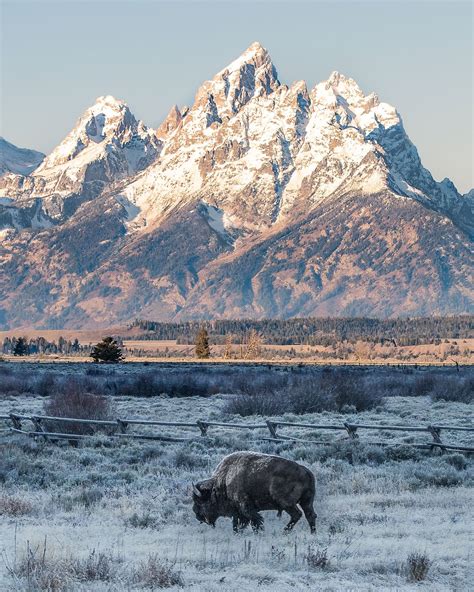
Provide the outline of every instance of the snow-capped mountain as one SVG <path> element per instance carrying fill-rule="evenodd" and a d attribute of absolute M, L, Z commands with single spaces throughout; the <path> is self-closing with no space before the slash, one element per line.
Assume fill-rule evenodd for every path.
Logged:
<path fill-rule="evenodd" d="M 396 110 L 373 94 L 364 94 L 355 81 L 336 72 L 310 90 L 302 80 L 289 86 L 281 83 L 267 50 L 255 42 L 237 59 L 200 87 L 191 108 L 174 106 L 156 131 L 135 120 L 124 102 L 103 96 L 83 115 L 67 138 L 29 175 L 6 174 L 0 181 L 0 223 L 5 227 L 1 259 L 8 276 L 0 280 L 4 326 L 23 321 L 63 324 L 109 323 L 140 316 L 168 319 L 205 316 L 382 315 L 464 312 L 472 310 L 472 239 L 474 235 L 474 193 L 461 196 L 448 178 L 438 183 L 423 166 Z M 24 268 L 35 269 L 35 273 L 22 273 Z"/>
<path fill-rule="evenodd" d="M 184 117 L 175 106 L 160 129 L 160 137 L 166 138 L 160 160 L 124 191 L 125 197 L 139 208 L 142 224 L 154 224 L 172 208 L 200 199 L 225 212 L 229 222 L 252 229 L 275 224 L 298 212 L 305 212 L 336 191 L 358 190 L 368 194 L 386 187 L 398 194 L 416 199 L 457 219 L 469 232 L 473 232 L 472 216 L 464 215 L 470 201 L 460 196 L 453 184 L 447 180 L 438 184 L 421 164 L 417 151 L 405 133 L 401 119 L 395 108 L 380 101 L 374 92 L 366 96 L 353 80 L 336 72 L 309 92 L 304 82 L 298 82 L 289 87 L 280 83 L 267 51 L 256 42 L 240 57 L 199 89 L 193 106 Z"/>
<path fill-rule="evenodd" d="M 19 148 L 7 141 L 2 137 L 0 137 L 0 176 L 10 173 L 25 175 L 32 173 L 41 163 L 46 156 L 42 153 L 34 150 Z"/>
<path fill-rule="evenodd" d="M 71 215 L 83 201 L 94 198 L 110 188 L 117 181 L 128 178 L 145 168 L 157 158 L 163 145 L 153 132 L 149 130 L 141 121 L 137 121 L 125 103 L 110 96 L 104 96 L 98 98 L 93 106 L 87 109 L 68 136 L 55 148 L 29 176 L 9 174 L 0 179 L 0 191 L 5 195 L 15 200 L 15 206 L 20 210 L 29 210 L 33 199 L 41 208 L 41 214 L 53 223 L 61 222 Z"/>

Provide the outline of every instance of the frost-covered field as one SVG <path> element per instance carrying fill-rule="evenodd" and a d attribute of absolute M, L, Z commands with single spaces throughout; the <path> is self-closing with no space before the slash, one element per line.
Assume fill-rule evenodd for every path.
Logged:
<path fill-rule="evenodd" d="M 472 507 L 473 462 L 459 453 L 432 454 L 403 446 L 403 441 L 421 441 L 426 437 L 399 432 L 383 435 L 399 444 L 392 448 L 336 441 L 343 433 L 323 435 L 335 444 L 324 446 L 257 441 L 254 435 L 213 430 L 210 438 L 198 438 L 196 442 L 168 444 L 132 441 L 110 442 L 100 436 L 76 447 L 43 443 L 1 433 L 0 492 L 1 590 L 39 590 L 38 583 L 51 590 L 100 591 L 154 589 L 163 584 L 173 589 L 220 591 L 353 590 L 470 590 L 473 534 Z M 311 535 L 303 518 L 291 534 L 283 534 L 285 517 L 279 519 L 274 512 L 265 512 L 265 531 L 234 535 L 229 519 L 219 519 L 215 529 L 197 522 L 191 510 L 190 484 L 208 476 L 224 454 L 243 448 L 274 453 L 303 462 L 315 472 L 317 484 L 316 510 L 318 514 L 317 537 Z M 472 420 L 472 407 L 466 403 L 435 401 L 422 397 L 390 397 L 375 409 L 355 414 L 319 413 L 283 416 L 285 420 L 330 422 L 353 420 L 417 425 L 436 422 L 468 425 Z M 187 421 L 203 418 L 228 421 L 260 421 L 259 417 L 243 418 L 222 413 L 229 395 L 216 395 L 208 398 L 116 397 L 115 404 L 118 416 Z M 0 414 L 10 411 L 41 412 L 46 397 L 15 395 L 0 398 Z M 422 554 L 431 562 L 425 580 L 412 582 L 407 559 L 412 552 Z M 449 440 L 467 442 L 467 434 L 460 434 Z M 29 548 L 30 562 L 23 560 Z M 316 436 L 306 431 L 307 438 Z"/>

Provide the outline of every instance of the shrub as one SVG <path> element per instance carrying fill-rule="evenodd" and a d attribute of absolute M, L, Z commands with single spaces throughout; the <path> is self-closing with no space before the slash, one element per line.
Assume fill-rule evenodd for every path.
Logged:
<path fill-rule="evenodd" d="M 28 514 L 32 511 L 32 504 L 25 500 L 19 498 L 8 496 L 0 496 L 0 516 L 3 515 L 16 517 Z"/>
<path fill-rule="evenodd" d="M 414 470 L 413 478 L 409 480 L 410 484 L 413 489 L 417 489 L 421 486 L 442 487 L 453 487 L 461 484 L 463 480 L 463 474 L 452 466 L 445 464 L 436 465 L 432 463 L 427 462 L 425 463 L 419 463 Z"/>
<path fill-rule="evenodd" d="M 264 415 L 262 416 L 278 415 L 285 412 L 289 404 L 285 404 L 280 395 L 271 394 L 262 394 L 252 395 L 242 394 L 233 396 L 225 402 L 223 412 L 244 417 L 254 415 Z"/>
<path fill-rule="evenodd" d="M 56 380 L 53 374 L 49 373 L 46 373 L 37 381 L 35 390 L 38 395 L 43 396 L 49 396 L 53 394 L 56 390 Z"/>
<path fill-rule="evenodd" d="M 422 376 L 417 378 L 413 386 L 413 394 L 416 396 L 425 396 L 429 394 L 433 390 L 435 383 L 433 376 L 428 375 Z"/>
<path fill-rule="evenodd" d="M 113 409 L 110 398 L 102 395 L 97 395 L 82 391 L 80 382 L 70 381 L 67 389 L 52 396 L 44 405 L 44 411 L 46 415 L 57 417 L 65 417 L 82 419 L 103 420 L 107 420 L 113 418 Z M 90 434 L 94 433 L 94 427 L 86 424 L 77 423 L 55 422 L 51 421 L 47 423 L 47 431 L 56 431 L 75 434 Z"/>
<path fill-rule="evenodd" d="M 26 393 L 33 393 L 35 389 L 32 383 L 25 377 L 7 374 L 7 375 L 2 376 L 2 380 L 0 382 L 0 393 L 7 395 L 16 395 Z"/>
<path fill-rule="evenodd" d="M 313 546 L 309 544 L 307 552 L 304 557 L 305 560 L 308 566 L 313 569 L 324 569 L 328 566 L 329 562 L 327 555 L 327 548 L 320 549 Z"/>
<path fill-rule="evenodd" d="M 466 469 L 467 465 L 467 461 L 466 457 L 462 454 L 458 453 L 447 455 L 443 457 L 443 460 L 460 471 Z"/>
<path fill-rule="evenodd" d="M 425 553 L 417 553 L 415 552 L 408 555 L 407 561 L 407 565 L 408 579 L 414 582 L 419 582 L 425 580 L 431 565 L 431 562 L 428 557 Z"/>
<path fill-rule="evenodd" d="M 12 567 L 8 568 L 10 575 L 17 581 L 26 580 L 27 591 L 64 592 L 76 581 L 84 582 L 103 581 L 107 582 L 115 578 L 116 567 L 110 555 L 92 550 L 85 559 L 77 558 L 54 557 L 48 553 L 46 539 L 44 543 L 34 548 L 28 544 L 25 556 Z"/>
<path fill-rule="evenodd" d="M 77 579 L 88 582 L 93 581 L 110 581 L 113 577 L 115 567 L 111 558 L 108 554 L 101 552 L 96 553 L 94 548 L 85 559 L 75 559 L 72 563 L 72 570 Z"/>
<path fill-rule="evenodd" d="M 114 394 L 125 396 L 151 397 L 165 394 L 171 397 L 208 396 L 213 394 L 217 394 L 220 390 L 215 383 L 214 378 L 207 376 L 202 371 L 194 371 L 177 374 L 162 375 L 156 372 L 147 372 L 127 380 L 116 381 L 113 388 Z"/>
<path fill-rule="evenodd" d="M 62 592 L 67 589 L 71 579 L 70 568 L 70 564 L 66 561 L 62 559 L 56 559 L 48 556 L 45 541 L 44 546 L 33 549 L 28 545 L 26 555 L 19 560 L 13 567 L 9 569 L 10 576 L 16 580 L 26 580 L 26 589 L 34 592 L 38 591 L 51 592 Z"/>
<path fill-rule="evenodd" d="M 150 512 L 146 510 L 141 513 L 135 512 L 124 522 L 134 528 L 155 528 L 158 523 L 157 517 L 150 513 Z"/>
<path fill-rule="evenodd" d="M 326 371 L 315 377 L 311 376 L 305 376 L 297 377 L 287 382 L 285 388 L 263 391 L 257 388 L 254 392 L 236 395 L 228 400 L 224 408 L 224 413 L 237 414 L 242 416 L 257 415 L 276 415 L 286 413 L 304 414 L 309 413 L 318 413 L 324 411 L 361 411 L 374 408 L 380 404 L 383 397 L 377 390 L 371 388 L 361 379 L 348 372 L 336 371 Z"/>
<path fill-rule="evenodd" d="M 474 377 L 464 377 L 460 378 L 447 376 L 438 378 L 431 393 L 431 398 L 435 401 L 439 400 L 463 402 L 464 403 L 474 403 Z"/>
<path fill-rule="evenodd" d="M 156 554 L 150 555 L 147 560 L 140 563 L 133 574 L 132 581 L 144 588 L 148 588 L 152 590 L 156 588 L 166 588 L 174 586 L 185 586 L 181 574 L 174 569 L 174 565 L 160 560 Z"/>

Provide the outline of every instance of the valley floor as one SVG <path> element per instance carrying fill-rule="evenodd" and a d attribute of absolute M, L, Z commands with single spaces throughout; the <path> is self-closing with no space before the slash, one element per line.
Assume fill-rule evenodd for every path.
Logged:
<path fill-rule="evenodd" d="M 157 589 L 157 582 L 177 590 L 203 591 L 309 591 L 468 590 L 472 581 L 472 546 L 473 462 L 460 453 L 431 453 L 402 446 L 408 435 L 396 432 L 393 448 L 338 442 L 328 446 L 258 441 L 244 434 L 214 431 L 215 436 L 188 443 L 110 442 L 99 436 L 76 447 L 43 443 L 0 431 L 0 591 L 43 591 L 40 584 L 56 582 L 50 589 L 87 592 Z M 225 453 L 244 449 L 261 450 L 301 461 L 315 471 L 317 486 L 318 533 L 312 537 L 303 518 L 291 534 L 283 534 L 285 515 L 280 520 L 273 511 L 265 513 L 265 531 L 234 535 L 228 518 L 218 520 L 215 530 L 196 521 L 190 503 L 191 483 L 207 477 Z M 225 394 L 207 398 L 121 397 L 116 400 L 117 415 L 179 421 L 195 421 L 198 417 L 228 421 L 250 421 L 224 414 Z M 432 403 L 428 397 L 388 397 L 383 406 L 357 414 L 358 421 L 412 424 L 438 422 L 468 425 L 472 420 L 472 406 L 465 403 L 440 401 Z M 37 396 L 5 395 L 0 399 L 0 415 L 9 411 L 40 412 L 46 398 Z M 412 582 L 408 561 L 410 553 L 421 553 L 430 563 L 425 580 Z M 356 416 L 328 412 L 300 416 L 284 415 L 286 420 L 331 422 L 352 419 Z M 23 561 L 28 548 L 39 567 L 35 572 Z"/>

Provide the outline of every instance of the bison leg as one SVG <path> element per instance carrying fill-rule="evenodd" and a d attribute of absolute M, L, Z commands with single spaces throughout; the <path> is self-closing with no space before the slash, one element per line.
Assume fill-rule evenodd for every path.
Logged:
<path fill-rule="evenodd" d="M 250 521 L 246 518 L 245 518 L 241 515 L 234 515 L 233 518 L 233 529 L 235 533 L 237 533 L 245 529 L 248 525 Z"/>
<path fill-rule="evenodd" d="M 252 528 L 254 532 L 258 532 L 259 530 L 263 529 L 264 520 L 262 516 L 257 512 L 255 512 L 255 516 L 251 521 Z"/>
<path fill-rule="evenodd" d="M 290 516 L 290 521 L 287 525 L 284 530 L 287 531 L 291 531 L 302 515 L 302 513 L 297 506 L 292 506 L 294 507 L 285 508 L 285 510 Z"/>
<path fill-rule="evenodd" d="M 232 518 L 232 523 L 234 532 L 237 533 L 239 532 L 239 520 L 238 516 L 234 515 Z"/>
<path fill-rule="evenodd" d="M 311 533 L 314 534 L 316 533 L 316 518 L 317 516 L 313 508 L 314 496 L 312 493 L 303 496 L 299 503 L 304 513 L 310 527 Z"/>
<path fill-rule="evenodd" d="M 316 519 L 317 515 L 314 511 L 312 504 L 307 506 L 302 504 L 301 505 L 301 506 L 304 512 L 306 518 L 310 527 L 311 533 L 314 534 L 316 533 Z"/>
<path fill-rule="evenodd" d="M 241 514 L 243 518 L 247 520 L 247 525 L 249 521 L 250 522 L 254 531 L 256 532 L 263 528 L 263 524 L 264 522 L 263 518 L 256 509 L 251 502 L 247 502 L 241 506 Z"/>

